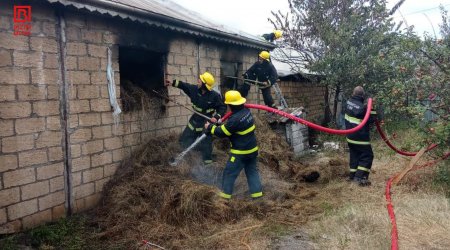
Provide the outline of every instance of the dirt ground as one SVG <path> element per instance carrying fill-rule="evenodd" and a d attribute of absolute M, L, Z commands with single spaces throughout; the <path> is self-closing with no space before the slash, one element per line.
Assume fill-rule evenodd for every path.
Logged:
<path fill-rule="evenodd" d="M 217 163 L 203 167 L 196 152 L 189 153 L 175 168 L 168 163 L 180 152 L 176 137 L 157 138 L 149 143 L 129 161 L 123 164 L 114 178 L 106 187 L 103 201 L 90 224 L 97 231 L 91 235 L 94 245 L 124 249 L 146 249 L 141 243 L 143 239 L 168 249 L 355 249 L 390 248 L 390 224 L 385 207 L 384 188 L 387 178 L 407 164 L 406 157 L 399 157 L 385 150 L 381 141 L 374 148 L 376 158 L 371 176 L 372 186 L 363 188 L 345 181 L 348 168 L 347 152 L 343 150 L 320 152 L 299 157 L 294 157 L 288 145 L 263 122 L 257 118 L 257 135 L 260 148 L 259 168 L 264 188 L 264 199 L 253 201 L 248 196 L 246 179 L 243 173 L 237 180 L 232 200 L 227 202 L 217 196 L 221 180 L 221 173 L 227 159 L 229 143 L 226 139 L 214 140 L 214 151 Z M 429 186 L 409 176 L 403 185 L 394 189 L 402 197 L 403 205 L 394 194 L 397 209 L 418 204 L 416 197 L 421 195 L 422 212 L 405 215 L 408 220 L 414 217 L 424 218 L 415 220 L 416 225 L 436 220 L 429 211 L 437 211 L 444 218 L 449 209 L 447 199 L 437 190 L 425 188 L 434 195 L 410 194 Z M 440 236 L 440 244 L 431 239 L 415 238 L 400 234 L 400 244 L 410 247 L 421 246 L 441 249 L 450 245 L 450 236 L 444 234 L 450 230 L 450 223 L 433 230 L 432 236 Z M 399 231 L 407 231 L 408 224 L 402 221 L 399 225 Z M 434 210 L 426 206 L 433 199 Z M 440 224 L 450 221 L 440 218 Z M 404 216 L 399 209 L 398 218 Z M 424 175 L 432 173 L 424 171 Z"/>

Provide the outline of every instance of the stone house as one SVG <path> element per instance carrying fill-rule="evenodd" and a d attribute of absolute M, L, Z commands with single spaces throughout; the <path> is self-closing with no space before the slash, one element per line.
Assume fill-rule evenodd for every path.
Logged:
<path fill-rule="evenodd" d="M 166 77 L 195 83 L 200 73 L 207 70 L 215 75 L 221 92 L 234 85 L 225 75 L 239 76 L 256 61 L 259 50 L 272 50 L 274 45 L 254 36 L 216 25 L 167 0 L 124 0 L 106 1 L 56 0 L 12 1 L 0 0 L 0 234 L 12 233 L 94 207 L 99 200 L 103 186 L 111 178 L 122 161 L 150 138 L 181 132 L 187 122 L 190 112 L 176 105 L 162 101 L 150 94 L 151 90 L 164 90 L 163 83 Z M 30 35 L 15 35 L 16 24 L 14 6 L 31 6 Z M 148 94 L 148 99 L 152 105 L 125 108 L 121 101 L 129 84 L 134 90 L 139 89 Z M 181 103 L 188 105 L 189 101 L 178 89 L 169 88 L 167 94 Z M 282 91 L 295 93 L 297 86 L 287 83 L 282 85 Z M 258 95 L 256 88 L 252 88 L 249 98 L 249 102 L 256 102 Z M 113 112 L 118 112 L 115 101 L 124 109 L 121 114 L 114 116 Z"/>

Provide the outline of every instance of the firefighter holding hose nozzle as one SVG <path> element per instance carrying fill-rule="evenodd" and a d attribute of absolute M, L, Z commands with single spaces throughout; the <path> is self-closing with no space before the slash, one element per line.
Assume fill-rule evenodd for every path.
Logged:
<path fill-rule="evenodd" d="M 213 75 L 209 72 L 205 72 L 199 76 L 198 82 L 196 85 L 176 80 L 171 81 L 167 80 L 165 84 L 167 86 L 171 85 L 174 87 L 180 88 L 190 99 L 192 104 L 192 108 L 199 113 L 203 114 L 203 116 L 195 113 L 191 116 L 186 127 L 183 132 L 179 140 L 180 143 L 183 148 L 189 147 L 203 132 L 203 126 L 206 121 L 206 117 L 211 117 L 210 121 L 214 123 L 220 120 L 226 111 L 226 105 L 223 103 L 222 98 L 219 93 L 215 92 L 213 89 L 215 82 Z M 202 152 L 203 164 L 207 165 L 213 163 L 212 154 L 212 139 L 210 135 L 201 142 L 198 149 Z"/>

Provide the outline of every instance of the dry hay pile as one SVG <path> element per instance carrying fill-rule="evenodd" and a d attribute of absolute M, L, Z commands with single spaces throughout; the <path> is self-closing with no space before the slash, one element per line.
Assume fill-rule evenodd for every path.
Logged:
<path fill-rule="evenodd" d="M 177 167 L 170 167 L 168 162 L 181 151 L 174 135 L 167 138 L 157 138 L 153 141 L 148 142 L 142 150 L 138 152 L 120 167 L 115 176 L 104 189 L 105 193 L 101 206 L 97 209 L 95 225 L 101 230 L 93 236 L 94 241 L 104 246 L 116 248 L 140 248 L 139 243 L 144 239 L 170 249 L 192 248 L 201 249 L 235 249 L 244 245 L 251 239 L 252 246 L 266 247 L 268 243 L 267 232 L 274 224 L 300 225 L 306 222 L 309 216 L 320 213 L 323 209 L 313 201 L 317 193 L 314 187 L 301 181 L 300 177 L 311 171 L 309 167 L 296 161 L 289 148 L 282 138 L 274 134 L 266 124 L 257 118 L 258 141 L 261 149 L 259 167 L 265 195 L 263 202 L 255 202 L 248 199 L 246 179 L 243 173 L 237 180 L 233 200 L 228 203 L 217 196 L 218 189 L 214 186 L 202 184 L 192 180 L 192 170 L 200 164 L 200 157 L 198 153 L 189 153 Z M 216 170 L 220 173 L 227 159 L 229 142 L 222 139 L 214 141 L 214 152 L 217 156 L 217 164 L 205 170 Z M 247 236 L 252 232 L 252 238 Z"/>
<path fill-rule="evenodd" d="M 161 146 L 161 140 L 156 140 L 149 143 L 129 161 L 124 164 L 117 172 L 115 177 L 105 188 L 104 198 L 96 213 L 96 223 L 102 231 L 93 237 L 107 244 L 113 242 L 116 247 L 137 248 L 143 239 L 171 248 L 182 248 L 197 241 L 206 235 L 211 236 L 223 223 L 234 223 L 249 214 L 253 214 L 260 218 L 264 217 L 268 210 L 259 206 L 255 206 L 248 202 L 240 202 L 225 204 L 223 199 L 217 196 L 217 188 L 195 182 L 189 178 L 190 165 L 185 162 L 193 163 L 198 162 L 194 155 L 187 156 L 185 161 L 175 168 L 168 165 L 169 159 L 181 151 L 176 143 L 169 143 Z M 218 238 L 212 238 L 207 248 L 221 248 L 222 244 Z M 177 141 L 175 137 L 164 138 L 165 141 Z"/>
<path fill-rule="evenodd" d="M 165 110 L 164 100 L 159 97 L 154 96 L 153 92 L 148 92 L 142 88 L 135 84 L 129 80 L 122 80 L 121 82 L 120 89 L 122 105 L 122 109 L 125 111 L 143 111 L 154 114 L 154 117 L 159 117 L 160 113 Z M 157 91 L 163 95 L 167 95 L 167 88 L 162 88 Z"/>
<path fill-rule="evenodd" d="M 311 161 L 303 161 L 309 157 L 304 157 L 302 162 L 295 157 L 291 148 L 285 140 L 278 134 L 273 132 L 270 127 L 264 119 L 257 116 L 255 120 L 256 121 L 258 142 L 260 149 L 259 161 L 280 175 L 284 179 L 288 179 L 292 181 L 299 181 L 314 182 L 320 176 L 320 181 L 325 182 L 338 176 L 344 176 L 347 172 L 347 168 L 342 166 L 348 166 L 347 160 L 340 158 L 332 158 L 321 155 L 318 161 L 310 157 Z"/>

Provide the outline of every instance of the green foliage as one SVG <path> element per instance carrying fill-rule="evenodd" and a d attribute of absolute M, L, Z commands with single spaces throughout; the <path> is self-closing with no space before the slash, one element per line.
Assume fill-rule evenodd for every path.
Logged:
<path fill-rule="evenodd" d="M 18 240 L 16 236 L 17 235 L 10 235 L 12 236 L 7 236 L 3 238 L 0 238 L 0 249 L 7 250 L 13 250 L 18 249 L 17 243 L 18 245 Z"/>
<path fill-rule="evenodd" d="M 327 0 L 323 1 L 307 0 L 288 0 L 290 4 L 290 14 L 274 13 L 275 20 L 271 20 L 276 29 L 284 30 L 283 40 L 279 45 L 296 51 L 299 56 L 296 60 L 276 58 L 295 65 L 291 68 L 305 68 L 322 76 L 324 82 L 335 92 L 343 92 L 344 98 L 349 97 L 355 85 L 362 85 L 369 94 L 375 97 L 375 105 L 383 107 L 387 124 L 391 121 L 408 121 L 421 131 L 424 139 L 418 142 L 418 146 L 437 142 L 441 145 L 439 150 L 433 151 L 438 155 L 449 150 L 450 139 L 450 20 L 445 10 L 441 7 L 442 22 L 441 31 L 442 39 L 427 36 L 421 38 L 415 34 L 412 28 L 394 23 L 392 16 L 404 1 L 400 1 L 392 10 L 386 9 L 386 1 L 360 0 Z"/>
<path fill-rule="evenodd" d="M 6 249 L 10 250 L 17 249 L 21 249 L 25 246 L 30 246 L 37 249 L 85 249 L 87 244 L 85 235 L 85 218 L 81 216 L 75 216 L 73 217 L 61 219 L 56 222 L 40 226 L 23 233 L 17 234 L 0 239 L 0 249 Z"/>
<path fill-rule="evenodd" d="M 438 186 L 443 187 L 447 197 L 450 198 L 450 165 L 444 163 L 439 166 L 438 169 L 435 179 L 435 182 Z"/>

